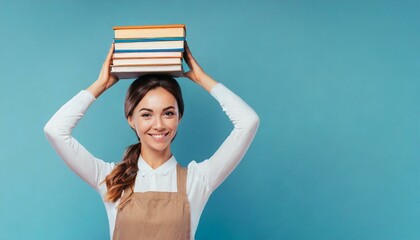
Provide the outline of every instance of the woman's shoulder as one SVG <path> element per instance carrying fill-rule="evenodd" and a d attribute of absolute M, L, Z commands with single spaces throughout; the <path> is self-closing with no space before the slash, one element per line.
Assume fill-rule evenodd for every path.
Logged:
<path fill-rule="evenodd" d="M 205 173 L 204 174 L 205 168 L 205 166 L 208 160 L 207 159 L 201 162 L 197 162 L 194 160 L 193 160 L 189 163 L 188 164 L 186 168 L 187 170 L 188 177 L 191 179 L 199 180 L 204 181 Z"/>

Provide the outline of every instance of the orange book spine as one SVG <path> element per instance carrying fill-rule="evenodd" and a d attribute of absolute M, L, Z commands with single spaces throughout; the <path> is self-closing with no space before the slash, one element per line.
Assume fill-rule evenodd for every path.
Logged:
<path fill-rule="evenodd" d="M 113 30 L 128 29 L 145 29 L 162 28 L 185 28 L 185 24 L 170 24 L 168 25 L 156 25 L 138 26 L 115 26 L 114 25 Z"/>

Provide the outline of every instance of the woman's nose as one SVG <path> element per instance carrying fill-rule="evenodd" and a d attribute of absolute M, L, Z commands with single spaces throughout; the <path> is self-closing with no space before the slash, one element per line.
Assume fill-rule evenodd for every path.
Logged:
<path fill-rule="evenodd" d="M 166 128 L 164 123 L 163 122 L 161 118 L 156 118 L 155 122 L 154 123 L 154 129 L 157 130 L 164 130 Z"/>

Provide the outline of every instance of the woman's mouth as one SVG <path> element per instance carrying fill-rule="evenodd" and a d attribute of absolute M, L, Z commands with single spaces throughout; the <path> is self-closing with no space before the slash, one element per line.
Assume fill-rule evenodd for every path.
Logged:
<path fill-rule="evenodd" d="M 169 134 L 171 132 L 166 132 L 168 133 L 153 134 L 147 134 L 149 135 L 155 140 L 160 141 L 164 140 Z"/>

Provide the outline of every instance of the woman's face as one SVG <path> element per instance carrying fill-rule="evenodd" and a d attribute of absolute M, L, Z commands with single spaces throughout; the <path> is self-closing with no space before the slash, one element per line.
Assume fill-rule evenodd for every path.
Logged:
<path fill-rule="evenodd" d="M 129 123 L 135 130 L 142 144 L 142 151 L 170 151 L 170 143 L 176 134 L 178 125 L 180 121 L 177 102 L 173 95 L 162 87 L 157 88 L 149 91 L 135 108 L 132 115 L 128 119 Z"/>

